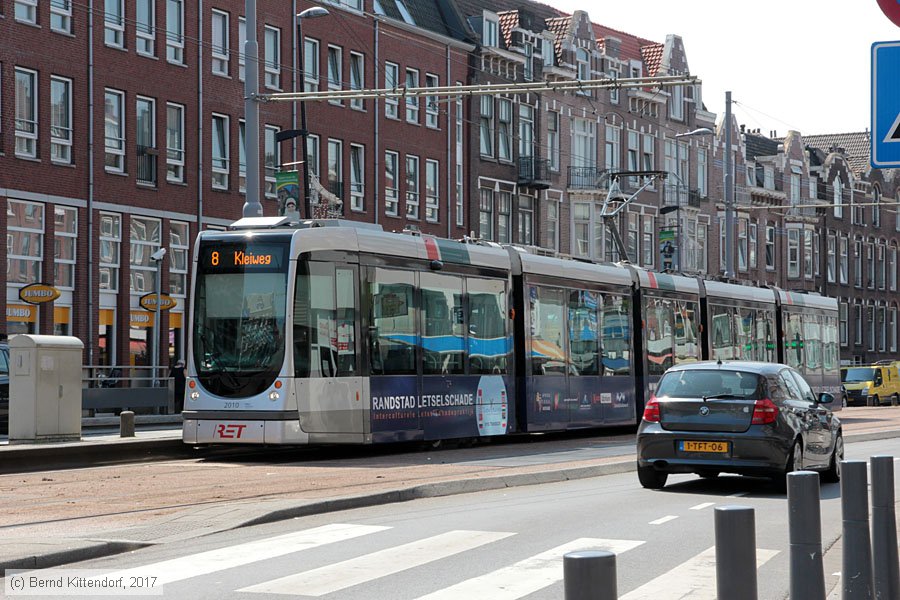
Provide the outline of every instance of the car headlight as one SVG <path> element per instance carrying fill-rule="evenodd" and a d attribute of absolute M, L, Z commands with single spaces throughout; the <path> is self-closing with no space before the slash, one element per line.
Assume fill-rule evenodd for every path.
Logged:
<path fill-rule="evenodd" d="M 868 395 L 869 391 L 869 387 L 865 387 L 861 389 L 861 394 L 864 395 Z"/>

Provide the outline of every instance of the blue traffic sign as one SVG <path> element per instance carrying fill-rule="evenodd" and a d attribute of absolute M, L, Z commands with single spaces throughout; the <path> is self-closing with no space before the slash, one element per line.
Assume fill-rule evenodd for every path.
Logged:
<path fill-rule="evenodd" d="M 900 40 L 890 42 L 876 42 L 872 44 L 871 113 L 871 165 L 876 168 L 887 168 L 900 167 Z"/>

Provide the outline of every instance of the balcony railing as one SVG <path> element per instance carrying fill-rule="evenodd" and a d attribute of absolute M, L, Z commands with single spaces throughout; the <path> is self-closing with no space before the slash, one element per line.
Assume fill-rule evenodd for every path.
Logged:
<path fill-rule="evenodd" d="M 549 159 L 544 159 L 533 157 L 519 157 L 518 162 L 518 185 L 525 186 L 537 189 L 546 189 L 550 187 L 549 164 Z"/>
<path fill-rule="evenodd" d="M 154 147 L 139 145 L 137 147 L 137 178 L 138 182 L 157 185 L 157 173 L 158 149 Z"/>
<path fill-rule="evenodd" d="M 594 167 L 570 166 L 568 169 L 568 187 L 571 189 L 604 189 L 608 184 L 608 179 L 605 170 Z"/>

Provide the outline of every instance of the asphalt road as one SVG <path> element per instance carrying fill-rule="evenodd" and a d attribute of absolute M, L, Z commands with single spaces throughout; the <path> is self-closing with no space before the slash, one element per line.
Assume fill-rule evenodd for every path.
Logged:
<path fill-rule="evenodd" d="M 619 595 L 623 600 L 681 598 L 690 591 L 692 600 L 715 597 L 714 567 L 710 563 L 714 544 L 714 508 L 738 503 L 756 509 L 759 599 L 786 599 L 789 587 L 788 501 L 766 480 L 724 476 L 712 481 L 676 475 L 662 492 L 641 489 L 633 472 L 602 477 L 419 500 L 317 515 L 251 527 L 66 566 L 70 568 L 99 569 L 112 575 L 149 575 L 164 585 L 165 598 L 248 598 L 320 597 L 327 600 L 416 599 L 558 600 L 564 596 L 561 558 L 567 551 L 603 547 L 617 552 Z M 841 534 L 839 489 L 836 483 L 821 486 L 823 547 L 828 549 Z M 900 455 L 900 438 L 847 444 L 847 459 L 865 459 L 876 454 Z M 826 577 L 829 587 L 836 585 L 841 556 L 826 555 Z"/>

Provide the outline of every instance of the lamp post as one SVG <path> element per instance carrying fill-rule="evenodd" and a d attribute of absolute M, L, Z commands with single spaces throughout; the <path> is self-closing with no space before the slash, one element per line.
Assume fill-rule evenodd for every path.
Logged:
<path fill-rule="evenodd" d="M 306 114 L 306 100 L 300 100 L 300 107 L 303 173 L 304 185 L 304 212 L 307 219 L 312 219 L 310 196 L 310 186 L 308 156 L 308 134 Z M 315 6 L 307 9 L 296 15 L 296 29 L 297 35 L 300 72 L 300 89 L 305 91 L 305 59 L 304 55 L 305 41 L 302 34 L 302 19 L 323 17 L 329 15 L 329 11 L 322 7 Z"/>
<path fill-rule="evenodd" d="M 680 171 L 680 145 L 677 140 L 681 138 L 707 136 L 713 134 L 713 130 L 703 127 L 687 132 L 675 134 L 676 144 L 676 175 L 677 179 L 676 204 L 676 229 L 677 233 L 676 244 L 676 257 L 677 271 L 683 271 L 682 254 L 683 237 L 682 230 L 682 224 L 680 216 L 681 198 L 681 188 L 685 183 L 678 171 Z M 687 189 L 690 194 L 690 172 L 688 172 Z M 688 151 L 688 159 L 690 163 L 690 151 Z"/>
<path fill-rule="evenodd" d="M 258 95 L 259 89 L 257 32 L 256 19 L 256 0 L 245 0 L 246 30 L 246 38 L 244 47 L 245 63 L 244 101 L 245 113 L 245 152 L 247 168 L 246 173 L 246 197 L 243 208 L 242 217 L 262 216 L 263 210 L 260 201 L 259 160 L 259 102 Z"/>
<path fill-rule="evenodd" d="M 155 261 L 156 265 L 156 287 L 155 318 L 153 330 L 154 336 L 152 358 L 152 375 L 153 387 L 159 387 L 159 377 L 158 373 L 160 352 L 161 306 L 161 292 L 162 264 L 167 251 L 165 247 L 161 247 L 151 255 L 151 259 Z"/>

